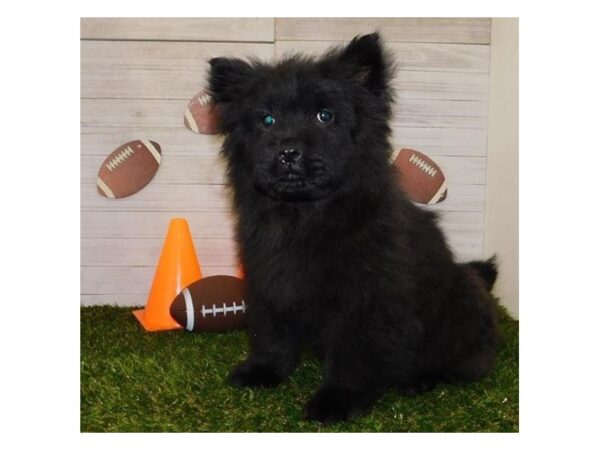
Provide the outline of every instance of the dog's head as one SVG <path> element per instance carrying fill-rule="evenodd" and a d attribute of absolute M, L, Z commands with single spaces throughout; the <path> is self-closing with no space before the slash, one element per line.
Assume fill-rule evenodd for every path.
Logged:
<path fill-rule="evenodd" d="M 277 200 L 292 201 L 314 200 L 331 194 L 351 177 L 360 176 L 360 171 L 367 170 L 371 162 L 380 162 L 389 156 L 383 151 L 389 130 L 387 123 L 390 116 L 391 94 L 389 87 L 390 65 L 376 33 L 356 38 L 345 47 L 332 50 L 319 59 L 296 56 L 289 57 L 275 65 L 229 58 L 215 58 L 210 61 L 210 90 L 220 112 L 221 127 L 226 136 L 224 153 L 229 165 L 229 173 L 234 185 L 239 181 L 250 182 L 257 191 Z"/>

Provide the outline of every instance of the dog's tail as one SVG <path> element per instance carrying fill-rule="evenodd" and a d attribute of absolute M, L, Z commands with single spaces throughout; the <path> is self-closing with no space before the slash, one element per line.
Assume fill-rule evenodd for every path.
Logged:
<path fill-rule="evenodd" d="M 498 272 L 496 258 L 495 254 L 494 256 L 484 261 L 472 261 L 466 264 L 466 266 L 474 271 L 484 283 L 486 288 L 488 292 L 492 290 L 494 284 L 497 278 Z"/>

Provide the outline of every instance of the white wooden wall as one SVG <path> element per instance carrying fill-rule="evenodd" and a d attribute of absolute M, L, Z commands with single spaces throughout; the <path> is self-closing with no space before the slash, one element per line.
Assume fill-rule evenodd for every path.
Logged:
<path fill-rule="evenodd" d="M 178 216 L 188 218 L 204 275 L 235 274 L 236 266 L 229 202 L 223 183 L 223 166 L 218 157 L 219 137 L 193 134 L 183 126 L 183 113 L 188 102 L 203 85 L 208 58 L 221 55 L 254 56 L 268 60 L 295 51 L 318 53 L 331 45 L 346 42 L 357 34 L 379 30 L 397 58 L 399 69 L 395 83 L 398 100 L 393 121 L 393 143 L 399 147 L 411 147 L 427 153 L 438 162 L 449 181 L 448 199 L 432 208 L 442 212 L 442 225 L 460 260 L 483 256 L 490 37 L 490 19 L 313 19 L 96 19 L 81 20 L 81 303 L 86 305 L 106 303 L 124 305 L 145 304 L 169 219 Z M 163 150 L 163 162 L 154 180 L 140 192 L 129 198 L 112 201 L 97 194 L 95 184 L 98 168 L 105 157 L 122 143 L 141 138 L 156 141 Z"/>

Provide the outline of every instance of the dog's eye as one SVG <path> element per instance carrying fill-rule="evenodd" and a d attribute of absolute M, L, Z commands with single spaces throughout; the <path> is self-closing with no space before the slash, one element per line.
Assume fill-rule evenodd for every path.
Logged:
<path fill-rule="evenodd" d="M 273 125 L 275 122 L 275 118 L 270 114 L 268 114 L 264 116 L 263 115 L 262 122 L 265 127 L 269 127 Z"/>
<path fill-rule="evenodd" d="M 318 121 L 322 123 L 328 123 L 332 121 L 333 119 L 333 114 L 329 111 L 325 109 L 323 109 L 318 112 L 317 117 Z"/>

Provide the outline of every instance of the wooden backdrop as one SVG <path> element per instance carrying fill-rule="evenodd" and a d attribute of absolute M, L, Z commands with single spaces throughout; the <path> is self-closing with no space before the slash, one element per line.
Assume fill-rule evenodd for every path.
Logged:
<path fill-rule="evenodd" d="M 482 257 L 483 248 L 490 41 L 490 19 L 317 19 L 313 18 L 273 19 L 112 19 L 96 18 L 81 20 L 81 303 L 86 305 L 107 303 L 123 305 L 144 304 L 170 217 L 188 218 L 204 275 L 235 274 L 236 263 L 229 203 L 223 184 L 223 166 L 218 157 L 220 138 L 195 134 L 183 127 L 183 114 L 189 100 L 204 86 L 208 58 L 221 55 L 244 56 L 252 55 L 268 61 L 295 50 L 312 53 L 351 39 L 354 35 L 379 30 L 398 60 L 399 70 L 395 82 L 398 98 L 393 121 L 393 145 L 415 148 L 433 157 L 444 170 L 450 186 L 447 200 L 432 208 L 442 213 L 442 225 L 459 260 Z M 163 152 L 162 164 L 153 182 L 134 196 L 114 201 L 100 196 L 96 190 L 96 176 L 102 160 L 121 143 L 136 139 L 150 139 L 160 144 Z"/>

